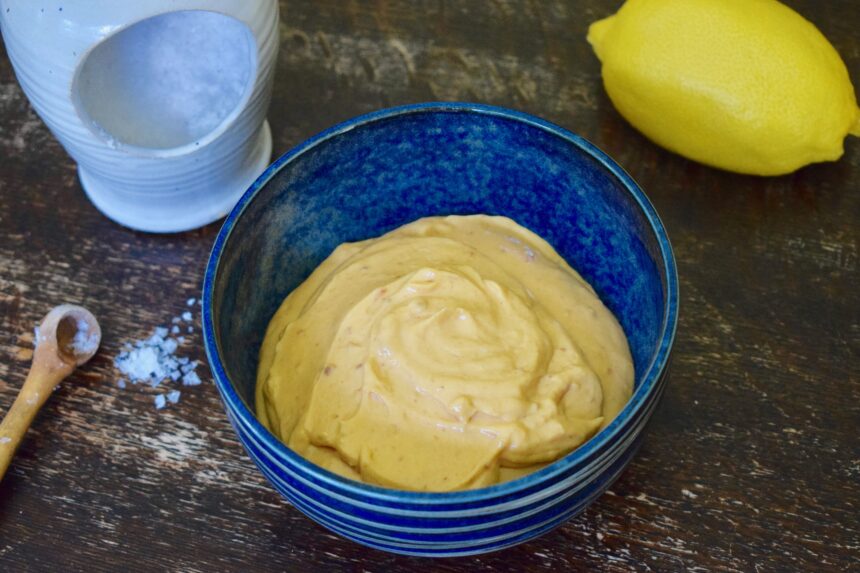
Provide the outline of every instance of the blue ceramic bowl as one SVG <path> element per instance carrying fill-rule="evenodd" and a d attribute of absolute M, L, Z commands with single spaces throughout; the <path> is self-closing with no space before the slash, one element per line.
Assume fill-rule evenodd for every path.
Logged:
<path fill-rule="evenodd" d="M 205 275 L 203 306 L 205 347 L 229 419 L 252 460 L 280 493 L 309 517 L 345 537 L 382 550 L 424 556 L 452 556 L 487 552 L 533 539 L 580 512 L 608 488 L 628 464 L 661 395 L 677 320 L 678 292 L 675 263 L 668 238 L 654 208 L 635 182 L 611 159 L 584 139 L 530 115 L 493 107 L 455 103 L 432 103 L 385 110 L 356 118 L 317 135 L 281 157 L 248 190 L 226 220 L 216 240 Z M 254 413 L 254 390 L 259 348 L 270 318 L 283 300 L 339 243 L 374 237 L 423 216 L 476 213 L 506 215 L 548 240 L 593 287 L 622 324 L 632 350 L 636 374 L 634 396 L 617 418 L 587 443 L 554 464 L 518 480 L 482 489 L 450 493 L 418 493 L 376 487 L 348 480 L 320 468 L 292 452 L 258 422 Z"/>

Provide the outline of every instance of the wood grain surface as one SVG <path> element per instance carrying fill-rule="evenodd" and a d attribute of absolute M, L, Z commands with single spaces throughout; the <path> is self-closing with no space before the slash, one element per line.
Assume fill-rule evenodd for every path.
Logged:
<path fill-rule="evenodd" d="M 620 1 L 282 1 L 280 54 L 270 119 L 277 155 L 332 123 L 385 106 L 430 100 L 468 100 L 506 106 L 536 114 L 586 137 L 611 155 L 641 183 L 662 216 L 675 246 L 681 282 L 682 310 L 669 386 L 639 455 L 608 493 L 574 520 L 533 542 L 487 556 L 436 561 L 411 559 L 371 550 L 333 536 L 291 507 L 267 483 L 238 445 L 205 366 L 203 385 L 184 391 L 181 403 L 156 412 L 151 389 L 117 387 L 112 361 L 125 341 L 141 338 L 185 309 L 185 300 L 199 293 L 203 268 L 219 224 L 179 235 L 159 236 L 131 232 L 102 217 L 83 195 L 73 163 L 32 110 L 18 86 L 4 51 L 0 56 L 0 411 L 7 410 L 24 378 L 32 346 L 32 328 L 51 306 L 67 301 L 88 306 L 104 325 L 104 345 L 90 366 L 64 383 L 42 411 L 0 488 L 0 571 L 515 571 L 524 570 L 681 571 L 857 571 L 860 552 L 860 292 L 857 269 L 860 216 L 860 139 L 849 140 L 840 162 L 812 166 L 782 178 L 736 176 L 689 162 L 654 146 L 622 120 L 604 94 L 597 62 L 584 38 L 588 23 L 617 9 Z M 815 23 L 840 51 L 855 82 L 860 82 L 860 13 L 855 0 L 790 0 L 790 4 Z M 194 332 L 181 352 L 204 360 L 199 334 Z"/>

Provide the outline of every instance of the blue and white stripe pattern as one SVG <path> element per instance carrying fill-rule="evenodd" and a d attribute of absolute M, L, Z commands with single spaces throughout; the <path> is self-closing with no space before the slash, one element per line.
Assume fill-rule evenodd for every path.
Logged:
<path fill-rule="evenodd" d="M 281 157 L 248 191 L 226 221 L 215 243 L 206 273 L 203 297 L 204 336 L 211 368 L 229 418 L 247 452 L 268 480 L 300 511 L 344 537 L 383 550 L 420 556 L 456 556 L 488 552 L 523 542 L 556 527 L 585 508 L 613 483 L 634 455 L 645 427 L 662 394 L 677 320 L 678 290 L 674 259 L 666 233 L 654 209 L 637 185 L 606 155 L 581 138 L 530 115 L 488 106 L 452 102 L 405 106 L 362 116 L 322 133 Z M 634 396 L 615 420 L 592 439 L 561 460 L 524 478 L 482 489 L 448 493 L 421 493 L 386 489 L 347 480 L 315 466 L 287 448 L 257 421 L 252 410 L 256 354 L 265 326 L 278 302 L 339 242 L 375 235 L 423 215 L 479 211 L 508 215 L 547 238 L 590 281 L 621 322 L 630 340 L 637 374 Z M 466 168 L 486 173 L 481 189 L 463 173 Z M 423 181 L 430 190 L 415 199 L 415 188 Z"/>

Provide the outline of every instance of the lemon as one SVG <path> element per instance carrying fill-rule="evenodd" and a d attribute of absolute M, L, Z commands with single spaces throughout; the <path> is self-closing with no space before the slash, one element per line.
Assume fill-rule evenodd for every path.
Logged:
<path fill-rule="evenodd" d="M 845 65 L 832 45 L 809 21 L 776 0 L 628 0 L 615 15 L 591 24 L 587 37 L 601 63 L 604 86 L 615 107 L 632 124 L 657 144 L 691 159 L 723 169 L 757 175 L 787 174 L 809 163 L 835 160 L 841 157 L 846 134 L 860 135 L 860 111 Z"/>

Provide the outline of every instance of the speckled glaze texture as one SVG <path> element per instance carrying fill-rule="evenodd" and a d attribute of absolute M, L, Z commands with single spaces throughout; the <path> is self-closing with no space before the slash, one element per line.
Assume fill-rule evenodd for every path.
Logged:
<path fill-rule="evenodd" d="M 260 177 L 230 214 L 215 243 L 205 276 L 203 317 L 206 350 L 230 420 L 249 455 L 274 486 L 301 511 L 332 530 L 359 543 L 394 552 L 428 556 L 453 556 L 491 551 L 532 539 L 578 513 L 609 487 L 630 460 L 662 392 L 677 319 L 678 292 L 674 259 L 663 225 L 642 191 L 612 160 L 583 139 L 532 116 L 508 110 L 473 104 L 441 103 L 401 107 L 362 116 L 324 132 L 284 155 Z M 506 215 L 548 240 L 593 287 L 619 320 L 629 340 L 636 370 L 635 394 L 623 412 L 597 436 L 561 460 L 522 479 L 482 489 L 451 493 L 416 493 L 380 488 L 347 480 L 316 467 L 288 449 L 255 420 L 253 398 L 259 348 L 268 322 L 282 300 L 341 242 L 372 238 L 422 216 L 477 213 Z"/>
<path fill-rule="evenodd" d="M 0 29 L 18 81 L 38 114 L 78 165 L 79 177 L 88 196 L 104 214 L 123 225 L 150 232 L 176 232 L 198 227 L 224 216 L 269 163 L 272 143 L 266 117 L 278 48 L 278 4 L 276 0 L 119 0 L 0 0 Z M 250 36 L 251 77 L 238 108 L 207 136 L 175 148 L 151 150 L 118 145 L 95 129 L 78 105 L 76 79 L 86 60 L 96 47 L 147 19 L 184 11 L 217 13 L 246 26 Z M 135 74 L 135 68 L 118 70 L 117 74 Z"/>

